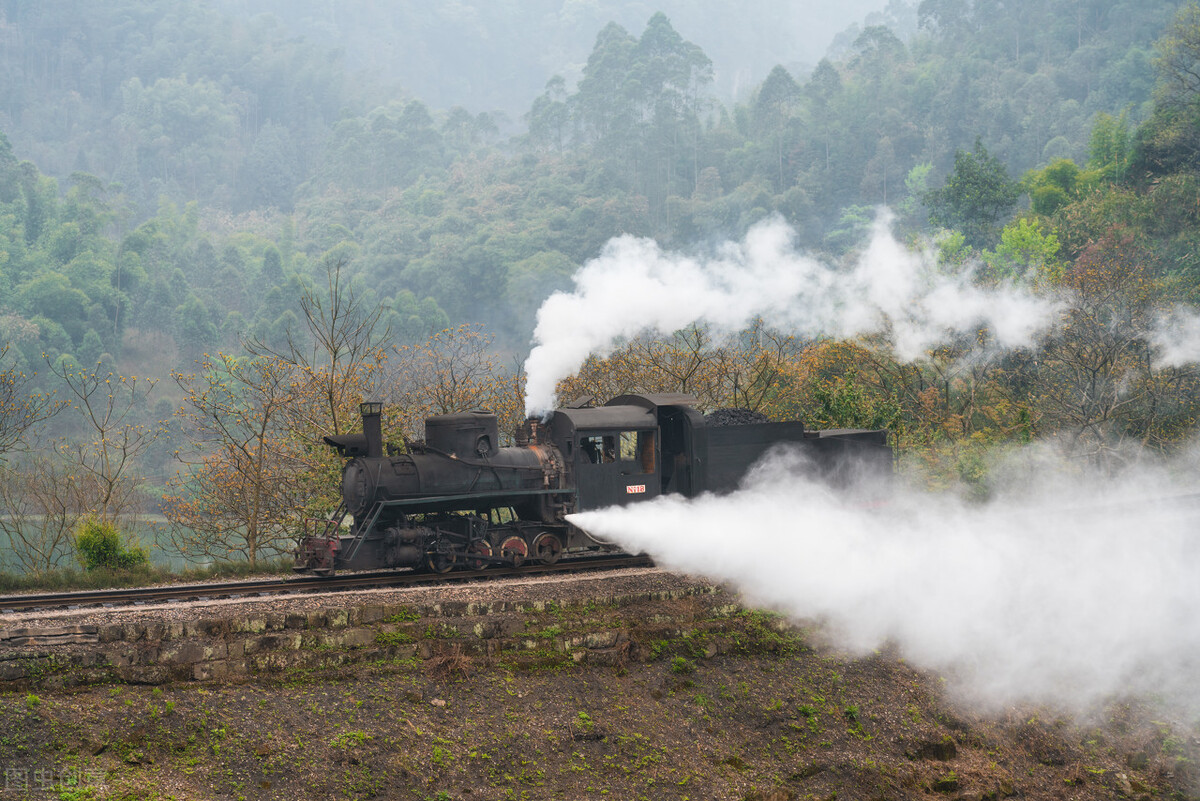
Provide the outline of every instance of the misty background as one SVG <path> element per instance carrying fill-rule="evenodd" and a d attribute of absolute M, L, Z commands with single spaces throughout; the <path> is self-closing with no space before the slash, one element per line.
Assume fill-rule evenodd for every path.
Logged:
<path fill-rule="evenodd" d="M 1008 182 L 1067 158 L 1080 170 L 1126 171 L 1134 127 L 1153 113 L 1154 46 L 1181 4 L 1173 0 L 962 5 L 898 0 L 885 3 L 499 3 L 409 4 L 82 2 L 26 3 L 0 3 L 0 146 L 12 254 L 4 266 L 8 337 L 31 364 L 66 352 L 88 363 L 106 352 L 121 364 L 131 330 L 185 364 L 206 348 L 235 345 L 242 333 L 279 340 L 299 311 L 287 282 L 309 280 L 326 258 L 339 259 L 391 310 L 394 333 L 413 341 L 451 322 L 483 322 L 514 358 L 527 349 L 537 308 L 612 237 L 630 233 L 683 249 L 740 239 L 753 224 L 775 213 L 796 229 L 799 247 L 840 256 L 863 242 L 879 205 L 894 207 L 901 237 L 960 228 L 970 249 L 992 249 L 1019 196 L 926 206 L 966 150 L 994 160 Z M 1046 209 L 1087 183 L 1061 170 L 1037 178 Z M 1002 254 L 1009 262 L 1043 259 L 1047 232 Z M 1067 255 L 1085 244 L 1056 233 Z"/>
<path fill-rule="evenodd" d="M 963 500 L 950 519 L 992 526 L 988 504 L 1012 490 L 999 463 L 1044 446 L 1096 483 L 1139 475 L 1144 464 L 1189 452 L 1200 413 L 1200 206 L 1200 10 L 1177 0 L 829 3 L 390 3 L 0 0 L 0 505 L 4 567 L 35 582 L 77 563 L 75 531 L 96 517 L 163 558 L 252 566 L 276 559 L 336 504 L 338 461 L 313 443 L 356 428 L 359 400 L 383 399 L 390 443 L 420 436 L 424 415 L 489 407 L 509 432 L 528 411 L 587 394 L 603 400 L 629 392 L 689 392 L 704 410 L 733 405 L 818 428 L 886 428 L 904 478 L 921 491 Z"/>
<path fill-rule="evenodd" d="M 290 33 L 343 51 L 347 68 L 381 82 L 395 82 L 413 96 L 441 109 L 460 105 L 473 112 L 500 112 L 514 128 L 551 76 L 562 75 L 573 86 L 580 79 L 597 32 L 611 21 L 635 32 L 657 12 L 663 12 L 684 38 L 696 43 L 714 62 L 714 94 L 725 102 L 743 99 L 778 64 L 798 74 L 807 74 L 827 52 L 848 48 L 860 26 L 894 21 L 907 33 L 916 29 L 915 5 L 885 0 L 852 0 L 842 3 L 754 0 L 750 2 L 564 2 L 557 0 L 516 3 L 483 2 L 386 4 L 380 3 L 264 2 L 216 2 L 213 6 L 232 17 L 250 20 L 263 14 L 273 14 Z"/>

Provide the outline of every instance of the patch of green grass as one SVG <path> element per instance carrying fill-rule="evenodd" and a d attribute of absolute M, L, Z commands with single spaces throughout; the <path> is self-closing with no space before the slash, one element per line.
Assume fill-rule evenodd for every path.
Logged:
<path fill-rule="evenodd" d="M 336 748 L 348 748 L 361 745 L 373 739 L 373 736 L 361 731 L 346 731 L 339 734 L 330 740 L 330 746 Z"/>
<path fill-rule="evenodd" d="M 384 623 L 389 623 L 412 622 L 419 620 L 420 616 L 418 612 L 408 607 L 400 607 L 395 613 L 382 619 Z"/>
<path fill-rule="evenodd" d="M 693 662 L 681 656 L 677 656 L 672 659 L 670 668 L 672 673 L 679 674 L 689 674 L 694 672 L 696 668 Z"/>
<path fill-rule="evenodd" d="M 411 644 L 416 641 L 414 637 L 409 634 L 402 632 L 394 632 L 378 631 L 375 637 L 376 644 L 387 646 L 395 646 Z"/>
<path fill-rule="evenodd" d="M 803 647 L 803 641 L 800 635 L 785 628 L 781 630 L 779 626 L 782 616 L 778 614 L 759 610 L 745 610 L 738 616 L 742 624 L 740 633 L 734 637 L 735 651 L 742 654 L 774 653 L 784 656 L 794 655 Z"/>
<path fill-rule="evenodd" d="M 655 660 L 665 652 L 671 648 L 672 642 L 666 639 L 659 639 L 650 644 L 650 656 L 651 660 Z"/>
<path fill-rule="evenodd" d="M 575 666 L 570 654 L 550 649 L 537 649 L 535 650 L 507 651 L 497 660 L 497 665 L 503 669 L 515 672 L 555 672 Z"/>
<path fill-rule="evenodd" d="M 426 628 L 424 635 L 425 639 L 448 639 L 456 637 L 458 633 L 456 629 L 445 623 L 430 623 Z"/>
<path fill-rule="evenodd" d="M 454 761 L 454 755 L 450 750 L 439 745 L 435 745 L 432 750 L 431 760 L 433 764 L 439 767 L 446 767 Z"/>
<path fill-rule="evenodd" d="M 0 592 L 18 592 L 32 590 L 62 591 L 140 586 L 157 583 L 194 582 L 239 578 L 265 574 L 290 573 L 292 559 L 284 557 L 274 560 L 262 560 L 253 565 L 243 562 L 215 563 L 211 566 L 174 571 L 151 565 L 142 565 L 127 569 L 113 570 L 101 567 L 90 571 L 67 568 L 24 574 L 0 572 Z"/>

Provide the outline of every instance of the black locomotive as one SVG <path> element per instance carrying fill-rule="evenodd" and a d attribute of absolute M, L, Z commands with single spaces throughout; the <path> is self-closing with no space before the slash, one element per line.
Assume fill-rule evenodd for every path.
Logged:
<path fill-rule="evenodd" d="M 611 549 L 564 519 L 570 513 L 647 500 L 668 492 L 688 496 L 733 490 L 766 450 L 786 442 L 805 450 L 816 473 L 838 485 L 866 473 L 891 474 L 892 454 L 883 431 L 855 430 L 809 431 L 799 422 L 742 422 L 744 415 L 701 415 L 692 396 L 672 394 L 622 395 L 601 406 L 591 406 L 589 398 L 525 423 L 512 447 L 499 447 L 497 416 L 483 411 L 428 417 L 423 442 L 410 443 L 406 454 L 385 455 L 381 429 L 382 403 L 362 403 L 363 434 L 324 437 L 327 444 L 349 459 L 343 471 L 342 503 L 322 535 L 305 539 L 296 551 L 295 571 L 328 574 L 338 569 L 419 567 L 443 573 L 458 566 L 477 568 L 492 564 L 519 565 L 528 560 L 552 563 L 565 554 Z M 354 518 L 348 534 L 340 533 L 345 516 Z"/>

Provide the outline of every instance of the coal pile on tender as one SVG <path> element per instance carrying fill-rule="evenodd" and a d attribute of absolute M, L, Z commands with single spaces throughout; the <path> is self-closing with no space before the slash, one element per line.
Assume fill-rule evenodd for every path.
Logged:
<path fill-rule="evenodd" d="M 709 427 L 754 424 L 771 422 L 769 418 L 763 414 L 752 410 L 740 408 L 721 408 L 712 411 L 705 415 L 705 422 Z"/>

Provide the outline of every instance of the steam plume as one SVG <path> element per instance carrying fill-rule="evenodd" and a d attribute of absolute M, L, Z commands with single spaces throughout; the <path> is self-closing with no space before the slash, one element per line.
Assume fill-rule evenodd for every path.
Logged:
<path fill-rule="evenodd" d="M 626 236 L 611 240 L 600 256 L 584 265 L 574 276 L 575 291 L 555 293 L 539 308 L 533 348 L 525 364 L 527 415 L 552 409 L 556 382 L 577 370 L 590 354 L 606 354 L 618 341 L 646 333 L 668 334 L 695 322 L 706 322 L 718 336 L 742 329 L 759 316 L 770 326 L 802 335 L 825 335 L 842 338 L 887 331 L 898 358 L 913 360 L 951 335 L 985 324 L 1001 348 L 1027 346 L 1052 320 L 1058 304 L 1011 286 L 983 289 L 973 284 L 969 272 L 951 275 L 940 272 L 931 253 L 912 253 L 890 235 L 891 214 L 885 210 L 878 215 L 868 247 L 853 266 L 841 269 L 801 254 L 795 248 L 793 231 L 778 218 L 753 227 L 742 243 L 727 243 L 706 259 L 662 251 L 653 241 Z"/>
<path fill-rule="evenodd" d="M 1162 471 L 1116 482 L 1075 474 L 1063 462 L 1023 463 L 1010 471 L 1022 485 L 981 506 L 918 492 L 899 492 L 885 508 L 866 509 L 803 477 L 803 462 L 794 452 L 771 455 L 736 493 L 688 500 L 669 495 L 646 503 L 573 515 L 571 522 L 632 552 L 645 551 L 664 567 L 731 582 L 755 600 L 797 617 L 822 620 L 841 645 L 863 651 L 893 641 L 914 664 L 949 673 L 959 690 L 996 705 L 1023 700 L 1085 706 L 1118 692 L 1151 690 L 1193 703 L 1200 701 L 1195 667 L 1200 656 L 1200 586 L 1195 569 L 1200 543 L 1194 535 L 1200 510 L 1196 495 L 1185 501 L 1148 503 L 1143 499 L 1172 493 L 1173 479 Z"/>
<path fill-rule="evenodd" d="M 1200 315 L 1182 308 L 1178 308 L 1161 318 L 1151 338 L 1151 342 L 1155 350 L 1155 367 L 1180 366 L 1190 363 L 1200 363 Z"/>

